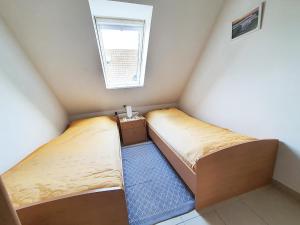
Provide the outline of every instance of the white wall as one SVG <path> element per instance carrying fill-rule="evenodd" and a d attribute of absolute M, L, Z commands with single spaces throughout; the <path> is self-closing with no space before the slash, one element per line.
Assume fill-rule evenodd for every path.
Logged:
<path fill-rule="evenodd" d="M 262 30 L 252 33 L 234 41 L 230 41 L 231 31 L 231 22 L 259 4 L 259 0 L 227 0 L 207 44 L 206 48 L 199 61 L 180 101 L 180 106 L 189 113 L 204 120 L 259 138 L 280 138 L 281 143 L 275 170 L 274 178 L 300 193 L 300 106 L 299 102 L 300 96 L 300 32 L 299 28 L 300 22 L 300 1 L 294 0 L 270 0 L 266 2 L 266 7 Z"/>
<path fill-rule="evenodd" d="M 62 132 L 66 125 L 67 121 L 67 116 L 64 110 L 39 75 L 24 53 L 20 48 L 0 16 L 0 122 L 1 126 L 0 131 L 0 174 L 8 169 L 30 153 L 39 146 L 45 143 Z"/>
<path fill-rule="evenodd" d="M 79 114 L 71 116 L 69 117 L 70 121 L 72 121 L 80 119 L 93 117 L 97 116 L 110 115 L 114 115 L 116 111 L 117 112 L 120 113 L 124 113 L 125 111 L 124 107 L 116 109 L 107 111 L 102 111 L 89 113 Z M 178 104 L 176 103 L 168 103 L 170 104 L 151 105 L 144 106 L 140 106 L 136 107 L 137 106 L 132 107 L 132 110 L 137 112 L 140 114 L 144 114 L 150 111 L 161 109 L 178 107 Z"/>
<path fill-rule="evenodd" d="M 145 106 L 170 103 L 176 102 L 179 98 L 214 22 L 224 0 L 123 0 L 134 3 L 149 4 L 154 6 L 152 18 L 150 38 L 144 86 L 140 88 L 106 90 L 100 61 L 96 38 L 89 7 L 87 0 L 51 0 L 46 1 L 28 0 L 0 0 L 0 12 L 19 42 L 57 96 L 70 115 L 103 111 L 108 111 L 120 108 L 125 104 L 135 106 Z"/>

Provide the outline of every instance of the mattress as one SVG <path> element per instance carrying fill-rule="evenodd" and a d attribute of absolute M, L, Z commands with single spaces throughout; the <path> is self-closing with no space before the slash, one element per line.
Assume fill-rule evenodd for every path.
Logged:
<path fill-rule="evenodd" d="M 219 127 L 194 118 L 175 108 L 157 110 L 147 113 L 146 118 L 149 125 L 163 140 L 165 142 L 174 149 L 181 159 L 186 162 L 187 165 L 195 171 L 196 162 L 202 157 L 217 151 L 230 147 L 244 143 L 256 140 L 256 139 L 233 132 L 230 130 Z"/>
<path fill-rule="evenodd" d="M 120 142 L 117 124 L 111 117 L 102 116 L 73 122 L 65 132 L 60 136 L 39 148 L 26 158 L 14 167 L 5 173 L 2 177 L 11 199 L 15 208 L 23 207 L 27 205 L 71 194 L 75 194 L 91 190 L 102 188 L 120 187 L 123 188 L 121 159 L 120 152 Z"/>

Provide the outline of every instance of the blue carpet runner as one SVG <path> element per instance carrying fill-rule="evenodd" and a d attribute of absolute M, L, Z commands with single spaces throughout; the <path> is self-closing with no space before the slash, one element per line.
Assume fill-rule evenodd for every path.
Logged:
<path fill-rule="evenodd" d="M 151 225 L 188 212 L 194 209 L 195 202 L 194 197 L 190 191 L 173 169 L 165 158 L 151 141 L 140 145 L 122 148 L 123 165 L 125 185 L 125 190 L 128 213 L 129 221 L 130 225 Z"/>

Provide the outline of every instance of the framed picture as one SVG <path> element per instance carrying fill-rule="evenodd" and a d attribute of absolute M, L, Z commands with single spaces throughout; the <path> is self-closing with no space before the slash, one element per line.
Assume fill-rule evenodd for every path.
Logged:
<path fill-rule="evenodd" d="M 245 34 L 256 31 L 260 29 L 261 29 L 261 24 L 262 16 L 264 5 L 264 3 L 262 3 L 262 4 L 251 11 L 242 17 L 232 22 L 232 39 L 235 39 Z"/>

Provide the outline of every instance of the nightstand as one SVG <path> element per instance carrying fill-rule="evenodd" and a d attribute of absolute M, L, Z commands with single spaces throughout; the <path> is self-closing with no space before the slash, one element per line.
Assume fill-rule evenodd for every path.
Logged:
<path fill-rule="evenodd" d="M 121 133 L 122 140 L 124 145 L 130 145 L 139 143 L 144 142 L 147 140 L 146 123 L 146 119 L 142 116 L 134 116 L 136 117 L 130 119 L 126 118 L 122 118 L 119 120 Z"/>

